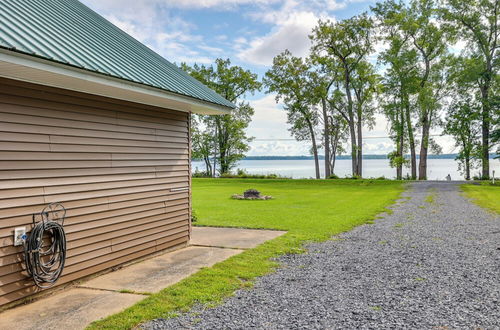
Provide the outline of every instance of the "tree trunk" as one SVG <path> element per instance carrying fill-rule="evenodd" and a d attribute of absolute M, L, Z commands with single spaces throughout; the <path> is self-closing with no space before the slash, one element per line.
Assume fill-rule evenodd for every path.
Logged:
<path fill-rule="evenodd" d="M 427 113 L 424 114 L 422 121 L 422 137 L 420 153 L 419 166 L 419 180 L 427 180 L 427 159 L 428 151 L 429 137 L 430 125 L 429 121 L 427 117 Z"/>
<path fill-rule="evenodd" d="M 324 127 L 324 137 L 325 157 L 324 161 L 325 165 L 325 179 L 326 179 L 331 175 L 330 162 L 330 136 L 329 119 L 327 111 L 327 106 L 326 99 L 322 98 L 323 115 Z"/>
<path fill-rule="evenodd" d="M 398 126 L 397 127 L 398 132 L 397 133 L 398 140 L 397 145 L 397 153 L 399 158 L 400 156 L 400 162 L 398 162 L 397 169 L 397 178 L 398 180 L 402 180 L 403 176 L 403 171 L 404 149 L 404 128 L 405 124 L 404 117 L 404 109 L 402 105 L 404 101 L 403 97 L 401 97 L 401 107 L 399 110 L 399 117 L 400 117 L 397 121 Z"/>
<path fill-rule="evenodd" d="M 331 152 L 330 161 L 330 165 L 331 173 L 334 174 L 335 165 L 336 159 L 337 148 L 339 139 L 339 134 L 338 130 L 337 130 L 332 140 L 331 141 L 332 145 Z"/>
<path fill-rule="evenodd" d="M 310 121 L 308 120 L 307 119 L 307 123 L 310 131 L 312 143 L 315 166 L 315 169 L 316 179 L 320 179 L 320 174 L 319 163 L 317 147 L 316 138 L 315 136 L 313 127 Z"/>
<path fill-rule="evenodd" d="M 363 125 L 361 115 L 361 111 L 362 110 L 358 109 L 358 113 L 357 132 L 357 171 L 356 175 L 360 177 L 362 177 L 362 127 Z"/>
<path fill-rule="evenodd" d="M 408 136 L 410 151 L 411 174 L 411 179 L 416 181 L 417 176 L 417 172 L 416 167 L 417 169 L 416 160 L 416 153 L 414 135 L 413 129 L 411 121 L 410 110 L 410 106 L 408 102 L 408 99 L 406 97 L 406 102 L 407 102 L 405 106 L 406 108 L 406 124 L 408 132 Z"/>
<path fill-rule="evenodd" d="M 402 145 L 401 141 L 399 137 L 401 134 L 400 132 L 397 133 L 398 137 L 396 143 L 396 157 L 401 157 L 402 155 Z M 396 168 L 396 178 L 397 180 L 401 180 L 402 178 L 402 163 L 400 162 L 398 162 Z"/>
<path fill-rule="evenodd" d="M 351 144 L 352 170 L 352 174 L 353 176 L 357 175 L 357 156 L 356 139 L 356 135 L 355 130 L 354 123 L 347 123 L 349 124 L 350 136 Z"/>
<path fill-rule="evenodd" d="M 212 167 L 210 162 L 210 158 L 208 157 L 204 157 L 204 160 L 206 168 L 206 172 L 205 172 L 207 176 L 212 176 Z"/>
<path fill-rule="evenodd" d="M 349 120 L 348 123 L 350 132 L 351 146 L 352 168 L 352 176 L 357 175 L 357 154 L 356 139 L 355 126 L 353 110 L 353 104 L 350 86 L 350 78 L 348 68 L 345 64 L 345 73 L 346 93 L 348 102 L 347 107 Z"/>
<path fill-rule="evenodd" d="M 428 146 L 429 138 L 430 122 L 431 118 L 425 104 L 419 104 L 421 113 L 422 135 L 419 164 L 419 180 L 427 180 L 427 162 Z M 420 83 L 420 93 L 424 92 L 424 88 L 427 82 L 428 78 L 430 74 L 430 61 L 427 55 L 422 50 L 421 52 L 424 58 L 425 64 L 425 72 L 423 77 Z"/>
<path fill-rule="evenodd" d="M 314 164 L 314 166 L 316 170 L 316 179 L 320 179 L 319 168 L 318 149 L 318 147 L 316 144 L 316 136 L 314 135 L 314 131 L 311 124 L 309 122 L 309 128 L 311 131 L 311 138 L 313 146 Z"/>
<path fill-rule="evenodd" d="M 332 168 L 332 175 L 334 172 L 335 165 L 336 159 L 336 154 L 333 154 L 332 159 L 332 165 L 331 170 Z"/>
<path fill-rule="evenodd" d="M 468 155 L 465 159 L 465 172 L 466 176 L 465 178 L 466 180 L 470 180 L 470 158 Z"/>
<path fill-rule="evenodd" d="M 490 114 L 489 91 L 489 83 L 488 82 L 481 88 L 482 102 L 482 146 L 481 150 L 482 166 L 482 179 L 486 180 L 490 178 L 489 173 L 489 144 L 490 122 Z"/>
<path fill-rule="evenodd" d="M 218 154 L 217 153 L 217 146 L 219 137 L 218 136 L 218 129 L 219 123 L 217 117 L 215 120 L 216 122 L 215 129 L 214 144 L 214 148 L 213 163 L 211 176 L 214 177 L 216 176 L 216 162 Z"/>

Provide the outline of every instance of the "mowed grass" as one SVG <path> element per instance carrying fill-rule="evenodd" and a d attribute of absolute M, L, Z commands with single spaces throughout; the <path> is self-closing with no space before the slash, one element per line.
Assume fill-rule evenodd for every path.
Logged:
<path fill-rule="evenodd" d="M 476 185 L 466 184 L 462 185 L 462 189 L 468 197 L 472 199 L 475 203 L 482 207 L 486 208 L 492 211 L 500 214 L 500 186 L 496 185 Z"/>
<path fill-rule="evenodd" d="M 88 329 L 129 329 L 148 320 L 175 316 L 178 312 L 187 311 L 194 305 L 199 303 L 211 305 L 217 304 L 237 290 L 251 287 L 256 277 L 267 274 L 279 266 L 273 259 L 283 254 L 303 252 L 302 245 L 308 241 L 320 241 L 364 223 L 370 222 L 398 198 L 403 189 L 403 183 L 393 181 L 349 180 L 279 180 L 245 179 L 193 179 L 193 206 L 198 218 L 196 225 L 275 229 L 289 231 L 285 235 L 221 262 L 212 267 L 204 269 L 176 284 L 148 297 L 122 312 L 91 324 Z M 233 194 L 240 193 L 249 188 L 257 189 L 266 195 L 271 195 L 275 198 L 271 200 L 234 200 L 229 197 Z"/>

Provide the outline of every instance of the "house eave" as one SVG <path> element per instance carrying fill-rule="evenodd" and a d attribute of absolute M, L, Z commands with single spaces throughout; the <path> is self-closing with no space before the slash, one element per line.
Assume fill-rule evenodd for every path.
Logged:
<path fill-rule="evenodd" d="M 231 109 L 225 106 L 170 92 L 157 88 L 106 75 L 64 64 L 6 49 L 0 49 L 0 77 L 75 91 L 97 95 L 179 111 L 201 114 L 219 115 L 231 113 Z"/>

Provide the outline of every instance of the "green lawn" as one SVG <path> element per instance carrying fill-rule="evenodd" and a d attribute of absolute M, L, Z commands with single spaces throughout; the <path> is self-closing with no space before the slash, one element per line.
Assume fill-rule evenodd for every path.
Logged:
<path fill-rule="evenodd" d="M 238 289 L 251 287 L 255 278 L 270 272 L 278 266 L 271 258 L 288 253 L 301 253 L 303 242 L 325 240 L 338 233 L 349 230 L 358 225 L 371 221 L 398 197 L 403 190 L 402 182 L 361 180 L 331 180 L 327 181 L 305 180 L 220 179 L 193 179 L 193 207 L 199 220 L 196 225 L 276 229 L 289 231 L 285 235 L 221 262 L 210 268 L 206 268 L 178 283 L 146 298 L 142 301 L 122 312 L 90 325 L 89 329 L 128 329 L 148 320 L 161 317 L 170 317 L 181 311 L 186 311 L 196 303 L 217 304 Z M 265 201 L 261 200 L 251 201 L 230 199 L 231 194 L 240 193 L 249 188 L 255 188 L 267 195 L 272 195 L 275 199 Z"/>
<path fill-rule="evenodd" d="M 500 214 L 500 186 L 486 185 L 476 185 L 466 184 L 462 185 L 462 189 L 468 197 L 472 199 L 475 203 L 483 207 L 493 211 Z"/>

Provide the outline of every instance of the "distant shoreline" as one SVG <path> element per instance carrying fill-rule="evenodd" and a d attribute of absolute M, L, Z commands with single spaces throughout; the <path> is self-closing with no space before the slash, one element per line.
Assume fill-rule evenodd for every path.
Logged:
<path fill-rule="evenodd" d="M 247 156 L 242 160 L 312 160 L 315 158 L 312 156 Z M 444 154 L 440 155 L 428 155 L 428 159 L 455 159 L 457 155 L 455 154 Z M 387 155 L 371 154 L 363 155 L 363 159 L 388 159 Z M 342 155 L 335 158 L 338 160 L 350 160 L 352 156 L 348 155 Z M 319 159 L 323 160 L 324 156 L 319 154 Z M 404 157 L 408 159 L 411 157 L 408 155 Z M 417 154 L 417 160 L 419 157 Z"/>
<path fill-rule="evenodd" d="M 242 159 L 245 160 L 314 160 L 313 156 L 248 156 Z M 455 159 L 458 154 L 443 154 L 437 155 L 433 154 L 429 154 L 427 159 Z M 387 155 L 373 154 L 366 154 L 368 155 L 363 155 L 363 159 L 388 159 Z M 342 156 L 337 156 L 336 160 L 350 160 L 352 156 L 348 155 L 340 155 Z M 324 159 L 324 155 L 319 155 L 319 159 Z M 411 157 L 409 155 L 405 155 L 405 158 L 408 159 Z M 193 161 L 201 161 L 201 159 L 193 159 Z M 494 154 L 490 155 L 490 159 L 493 159 Z M 419 155 L 417 155 L 417 159 L 419 159 Z"/>

